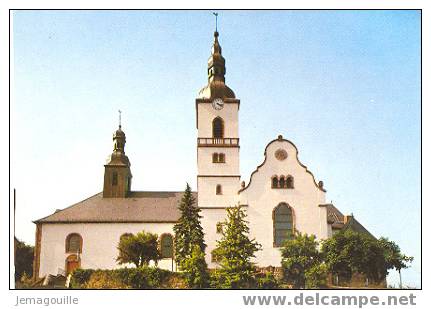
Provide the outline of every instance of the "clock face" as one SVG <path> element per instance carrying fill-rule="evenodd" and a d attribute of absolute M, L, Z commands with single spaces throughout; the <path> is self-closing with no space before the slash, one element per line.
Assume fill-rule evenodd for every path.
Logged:
<path fill-rule="evenodd" d="M 217 98 L 213 100 L 212 104 L 213 108 L 217 110 L 221 110 L 223 108 L 224 104 L 223 100 L 221 98 Z"/>

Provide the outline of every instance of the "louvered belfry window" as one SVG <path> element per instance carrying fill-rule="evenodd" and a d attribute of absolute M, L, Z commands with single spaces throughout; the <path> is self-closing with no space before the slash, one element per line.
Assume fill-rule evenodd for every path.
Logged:
<path fill-rule="evenodd" d="M 293 218 L 292 209 L 285 203 L 281 203 L 275 208 L 274 213 L 274 219 L 273 217 L 274 223 L 274 246 L 279 247 L 283 245 L 284 241 L 292 237 L 293 233 Z"/>

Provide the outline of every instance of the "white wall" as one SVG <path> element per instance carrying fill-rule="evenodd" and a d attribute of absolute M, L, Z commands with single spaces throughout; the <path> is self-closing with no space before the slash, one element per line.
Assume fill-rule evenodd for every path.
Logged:
<path fill-rule="evenodd" d="M 235 203 L 238 191 L 240 187 L 240 177 L 216 177 L 198 177 L 198 203 L 199 207 L 226 207 L 235 206 Z M 216 195 L 216 187 L 219 183 L 222 187 L 222 195 Z"/>
<path fill-rule="evenodd" d="M 198 103 L 197 118 L 198 116 L 198 137 L 212 137 L 212 122 L 215 117 L 220 116 L 224 121 L 224 136 L 231 138 L 238 138 L 238 112 L 239 104 L 235 103 L 225 103 L 223 109 L 219 110 L 216 110 L 213 108 L 211 103 Z"/>
<path fill-rule="evenodd" d="M 221 239 L 222 234 L 216 233 L 216 227 L 217 223 L 225 221 L 226 217 L 226 210 L 221 208 L 219 209 L 202 209 L 201 214 L 202 216 L 201 223 L 205 233 L 205 243 L 207 244 L 206 253 L 206 261 L 209 268 L 214 268 L 218 265 L 212 262 L 211 261 L 211 251 L 215 249 L 216 245 L 216 241 Z"/>
<path fill-rule="evenodd" d="M 239 175 L 239 147 L 198 147 L 197 151 L 198 159 L 198 175 Z M 225 153 L 225 163 L 213 163 L 212 158 L 213 153 Z"/>
<path fill-rule="evenodd" d="M 326 208 L 317 206 L 325 203 L 325 193 L 318 188 L 312 175 L 306 171 L 306 169 L 297 162 L 297 150 L 290 142 L 283 140 L 278 140 L 270 143 L 266 150 L 266 161 L 251 178 L 251 182 L 245 190 L 240 193 L 240 203 L 248 205 L 247 210 L 251 236 L 255 238 L 263 246 L 263 250 L 257 253 L 257 263 L 262 266 L 279 266 L 281 257 L 279 249 L 273 247 L 273 225 L 272 214 L 273 210 L 279 203 L 284 202 L 292 207 L 294 215 L 294 226 L 299 232 L 316 235 L 320 239 L 324 239 L 328 237 L 328 229 Z M 294 189 L 271 189 L 271 177 L 274 175 L 292 175 L 294 178 Z M 275 158 L 274 154 L 277 149 L 285 149 L 289 156 L 283 162 Z"/>
<path fill-rule="evenodd" d="M 44 223 L 42 227 L 40 262 L 39 276 L 42 277 L 48 274 L 57 274 L 59 269 L 65 269 L 65 259 L 69 254 L 65 254 L 65 238 L 71 233 L 77 233 L 81 235 L 83 239 L 83 247 L 81 256 L 81 268 L 90 268 L 111 269 L 124 267 L 124 265 L 118 265 L 115 260 L 118 255 L 117 245 L 121 235 L 125 233 L 136 233 L 143 230 L 160 235 L 164 233 L 169 233 L 173 235 L 173 223 L 110 223 L 60 224 L 54 224 Z M 159 267 L 171 270 L 171 259 L 164 259 L 159 262 Z"/>

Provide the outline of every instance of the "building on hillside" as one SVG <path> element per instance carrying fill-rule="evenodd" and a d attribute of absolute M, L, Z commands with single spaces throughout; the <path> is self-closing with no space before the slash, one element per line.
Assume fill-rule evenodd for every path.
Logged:
<path fill-rule="evenodd" d="M 326 191 L 322 181 L 317 181 L 311 172 L 299 160 L 297 147 L 281 135 L 269 142 L 265 149 L 263 161 L 251 175 L 247 182 L 242 181 L 240 173 L 240 142 L 238 116 L 241 102 L 225 82 L 226 67 L 219 41 L 219 34 L 215 31 L 211 54 L 208 63 L 208 84 L 199 91 L 195 102 L 197 131 L 197 192 L 193 193 L 200 208 L 207 247 L 206 258 L 210 268 L 218 267 L 210 255 L 216 244 L 216 240 L 220 238 L 220 227 L 226 216 L 226 208 L 240 204 L 247 212 L 251 235 L 263 246 L 257 254 L 255 262 L 262 267 L 280 265 L 281 256 L 279 248 L 283 241 L 295 231 L 316 235 L 318 239 L 326 239 L 338 231 L 349 226 L 354 229 L 366 230 L 351 216 L 345 216 L 324 198 Z M 78 267 L 108 269 L 120 267 L 116 262 L 118 241 L 123 234 L 145 230 L 159 235 L 163 258 L 158 265 L 163 268 L 174 269 L 173 254 L 173 227 L 180 215 L 177 207 L 183 192 L 166 192 L 132 191 L 132 178 L 131 165 L 125 152 L 126 136 L 120 125 L 113 135 L 114 148 L 105 166 L 103 191 L 71 206 L 36 221 L 36 238 L 34 272 L 35 279 L 50 275 L 69 273 Z"/>

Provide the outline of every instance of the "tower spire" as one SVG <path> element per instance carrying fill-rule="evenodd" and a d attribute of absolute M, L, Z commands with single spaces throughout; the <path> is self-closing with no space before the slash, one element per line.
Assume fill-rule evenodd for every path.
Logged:
<path fill-rule="evenodd" d="M 215 32 L 218 32 L 217 28 L 218 24 L 217 21 L 218 23 L 218 13 L 217 12 L 213 12 L 213 14 L 215 17 Z"/>
<path fill-rule="evenodd" d="M 225 60 L 222 54 L 222 49 L 219 42 L 218 21 L 218 12 L 212 12 L 215 17 L 215 26 L 214 39 L 213 44 L 211 50 L 211 54 L 208 60 L 207 74 L 208 78 L 208 84 L 199 91 L 198 98 L 214 100 L 216 98 L 227 99 L 225 98 L 234 99 L 236 94 L 225 84 L 225 77 L 226 71 Z"/>

